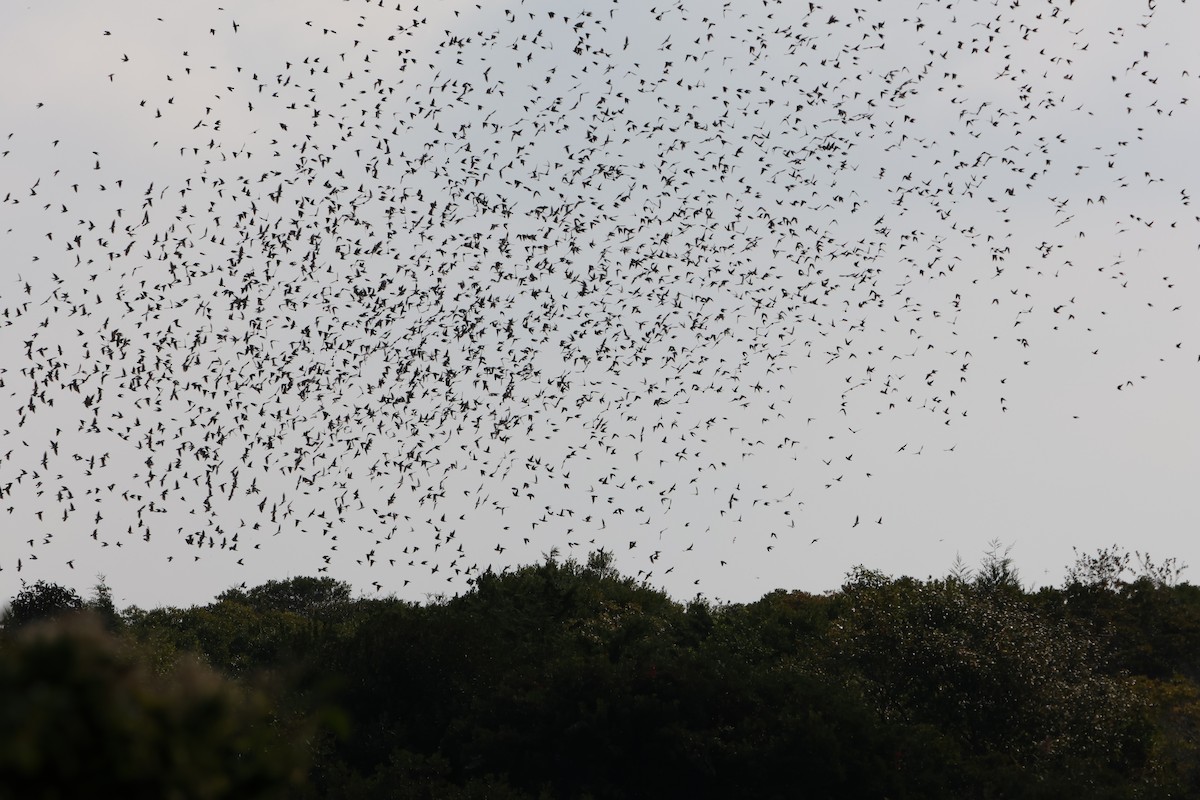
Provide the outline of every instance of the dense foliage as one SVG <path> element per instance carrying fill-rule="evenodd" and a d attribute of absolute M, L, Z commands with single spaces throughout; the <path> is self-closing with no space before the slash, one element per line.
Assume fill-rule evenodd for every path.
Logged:
<path fill-rule="evenodd" d="M 65 588 L 40 583 L 18 594 L 5 618 L 0 658 L 0 795 L 67 798 L 106 787 L 110 796 L 378 798 L 705 797 L 919 798 L 1200 797 L 1200 588 L 1178 583 L 1173 564 L 1133 568 L 1115 549 L 1080 559 L 1064 587 L 1024 590 L 1007 555 L 993 550 L 976 572 L 959 567 L 944 579 L 894 578 L 859 568 L 840 590 L 821 595 L 776 591 L 751 604 L 682 603 L 614 571 L 603 551 L 584 564 L 552 558 L 513 572 L 483 574 L 468 594 L 419 605 L 394 599 L 354 599 L 348 586 L 327 578 L 302 578 L 224 592 L 207 607 L 114 610 L 103 582 L 87 602 Z"/>
<path fill-rule="evenodd" d="M 76 616 L 53 623 L 33 624 L 6 638 L 0 652 L 0 798 L 65 798 L 89 796 L 131 798 L 283 798 L 302 787 L 306 757 L 300 730 L 280 723 L 266 694 L 238 686 L 186 655 L 158 672 L 127 638 L 109 635 L 94 616 Z"/>

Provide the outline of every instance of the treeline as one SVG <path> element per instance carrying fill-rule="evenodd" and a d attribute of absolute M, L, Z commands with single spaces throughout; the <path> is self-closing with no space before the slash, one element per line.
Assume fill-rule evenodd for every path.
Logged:
<path fill-rule="evenodd" d="M 1200 588 L 1178 582 L 1174 565 L 1141 564 L 1113 549 L 1079 559 L 1062 588 L 1023 589 L 1007 554 L 993 550 L 975 571 L 959 566 L 946 578 L 921 580 L 858 569 L 839 590 L 821 595 L 776 591 L 751 604 L 682 603 L 616 572 L 603 550 L 583 564 L 553 556 L 512 572 L 485 574 L 462 596 L 425 603 L 353 597 L 349 586 L 328 578 L 303 578 L 226 591 L 205 607 L 116 610 L 103 582 L 86 600 L 70 589 L 40 582 L 13 597 L 0 633 L 0 796 L 18 798 L 101 796 L 129 798 L 730 798 L 1147 798 L 1200 796 Z"/>

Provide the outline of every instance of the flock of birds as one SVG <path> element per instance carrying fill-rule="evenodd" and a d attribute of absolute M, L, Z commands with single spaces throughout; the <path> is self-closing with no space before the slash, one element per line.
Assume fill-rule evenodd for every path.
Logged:
<path fill-rule="evenodd" d="M 1194 254 L 1198 228 L 1185 181 L 1153 160 L 1156 134 L 1188 129 L 1191 69 L 1145 41 L 1170 42 L 1154 4 L 1109 10 L 1128 25 L 1101 31 L 1068 0 L 843 4 L 760 2 L 421 4 L 319 3 L 312 18 L 246 19 L 250 12 L 212 7 L 185 49 L 169 50 L 184 19 L 123 17 L 98 30 L 77 82 L 113 98 L 80 103 L 71 127 L 41 121 L 58 112 L 54 96 L 30 103 L 0 129 L 0 227 L 6 262 L 0 290 L 0 514 L 7 518 L 0 570 L 23 579 L 90 565 L 113 547 L 169 582 L 172 566 L 266 569 L 283 554 L 303 548 L 317 573 L 348 574 L 379 591 L 459 591 L 489 565 L 528 561 L 548 550 L 614 550 L 640 578 L 706 588 L 691 557 L 736 569 L 749 552 L 813 552 L 826 534 L 803 523 L 806 505 L 902 458 L 954 450 L 954 431 L 972 415 L 1002 418 L 1033 355 L 1063 340 L 1083 359 L 1106 356 L 1087 336 L 1129 317 L 1163 322 L 1163 337 L 1146 334 L 1145 347 L 1177 369 L 1197 362 L 1196 343 L 1170 340 L 1187 313 L 1177 262 L 1153 262 L 1124 241 L 1181 242 Z M 128 140 L 93 141 L 89 113 L 119 123 Z M 886 526 L 888 513 L 865 505 L 844 528 Z M 1146 378 L 1142 369 L 1119 374 L 1114 389 L 1128 392 Z"/>

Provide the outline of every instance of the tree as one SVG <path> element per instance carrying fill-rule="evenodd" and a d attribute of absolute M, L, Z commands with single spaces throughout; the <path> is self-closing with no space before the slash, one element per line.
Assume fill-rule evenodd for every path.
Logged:
<path fill-rule="evenodd" d="M 273 580 L 249 590 L 231 589 L 218 596 L 218 601 L 239 602 L 250 606 L 257 611 L 286 611 L 308 617 L 322 617 L 342 611 L 351 602 L 351 588 L 349 584 L 327 577 L 297 577 L 282 581 Z"/>
<path fill-rule="evenodd" d="M 113 631 L 121 627 L 122 621 L 113 601 L 111 590 L 107 584 L 104 575 L 99 575 L 97 584 L 93 588 L 93 595 L 85 602 L 85 607 L 94 613 L 101 619 L 108 630 Z"/>
<path fill-rule="evenodd" d="M 131 800 L 169 797 L 200 800 L 286 797 L 303 785 L 305 758 L 301 729 L 288 730 L 277 724 L 265 694 L 238 686 L 192 659 L 180 659 L 167 674 L 157 674 L 128 640 L 114 636 L 91 614 L 83 614 L 27 626 L 0 649 L 0 798 L 118 797 Z"/>
<path fill-rule="evenodd" d="M 1178 562 L 1176 558 L 1168 558 L 1160 562 L 1154 561 L 1149 553 L 1135 552 L 1131 554 L 1115 545 L 1099 550 L 1093 554 L 1076 553 L 1076 560 L 1067 572 L 1067 585 L 1087 587 L 1107 591 L 1116 591 L 1137 580 L 1144 580 L 1157 587 L 1171 587 L 1177 585 L 1180 577 L 1187 566 Z M 1136 560 L 1137 569 L 1130 565 Z"/>
<path fill-rule="evenodd" d="M 74 590 L 52 583 L 40 581 L 21 590 L 12 601 L 3 621 L 4 629 L 12 631 L 36 621 L 49 619 L 83 608 L 84 604 L 81 598 Z"/>
<path fill-rule="evenodd" d="M 1103 671 L 1103 646 L 1078 627 L 1046 617 L 1022 592 L 1000 577 L 1013 572 L 1002 563 L 985 563 L 982 572 L 992 578 L 968 583 L 955 579 L 920 581 L 909 578 L 881 581 L 876 573 L 852 576 L 838 599 L 842 612 L 833 630 L 843 661 L 859 671 L 885 719 L 910 725 L 934 726 L 956 739 L 975 770 L 982 770 L 992 787 L 1026 785 L 1057 775 L 1085 774 L 1095 787 L 1119 773 L 1134 773 L 1145 768 L 1148 725 L 1144 700 L 1131 680 Z"/>
<path fill-rule="evenodd" d="M 990 541 L 979 568 L 974 574 L 973 581 L 977 587 L 987 591 L 1000 591 L 1013 590 L 1020 591 L 1021 587 L 1018 572 L 1010 555 L 1012 545 L 1003 548 L 999 538 Z"/>

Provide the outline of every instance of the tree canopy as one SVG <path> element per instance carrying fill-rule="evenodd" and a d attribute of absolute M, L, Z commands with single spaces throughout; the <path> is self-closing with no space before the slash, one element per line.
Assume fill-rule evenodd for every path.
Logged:
<path fill-rule="evenodd" d="M 1200 791 L 1200 657 L 1200 589 L 1145 569 L 1115 573 L 1104 565 L 1133 564 L 1103 553 L 1057 588 L 1025 589 L 1007 552 L 996 547 L 975 570 L 958 565 L 946 578 L 919 580 L 858 568 L 839 590 L 819 595 L 778 590 L 748 604 L 682 603 L 613 569 L 603 551 L 581 563 L 552 556 L 514 571 L 482 574 L 468 593 L 419 604 L 388 598 L 356 598 L 347 585 L 323 578 L 290 579 L 223 593 L 211 604 L 189 608 L 126 609 L 106 629 L 92 610 L 106 594 L 75 604 L 71 590 L 42 585 L 17 607 L 58 610 L 59 618 L 4 627 L 0 674 L 6 717 L 0 784 L 5 797 L 67 797 L 86 784 L 136 796 L 370 798 L 884 797 L 1137 798 L 1192 796 Z"/>

